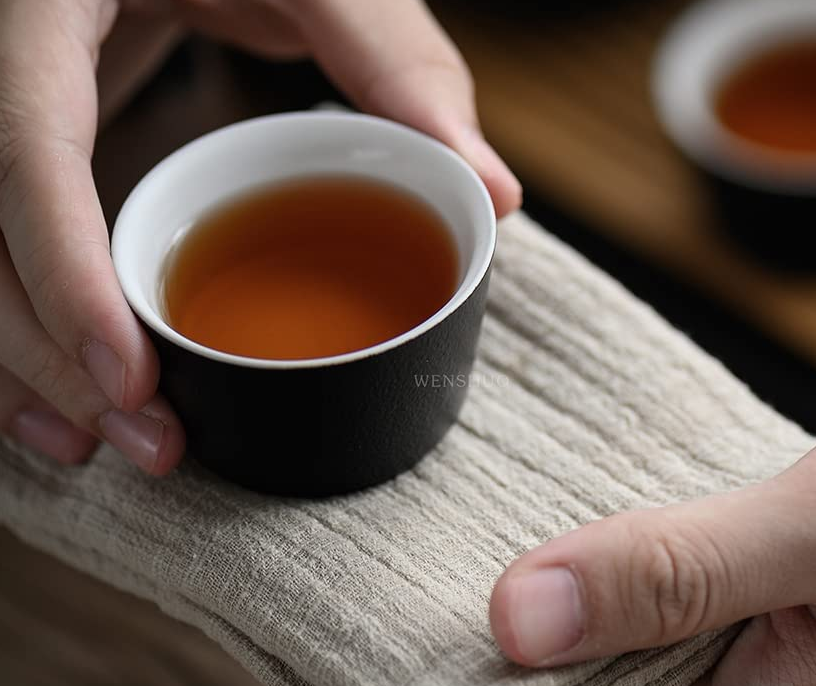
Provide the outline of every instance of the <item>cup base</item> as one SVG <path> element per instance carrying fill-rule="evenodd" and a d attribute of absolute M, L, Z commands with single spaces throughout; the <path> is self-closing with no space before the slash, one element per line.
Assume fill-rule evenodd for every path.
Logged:
<path fill-rule="evenodd" d="M 430 438 L 425 446 L 414 446 L 400 455 L 390 454 L 387 460 L 371 454 L 342 455 L 338 452 L 308 455 L 308 462 L 330 464 L 337 462 L 357 465 L 353 472 L 347 471 L 343 474 L 317 471 L 304 475 L 300 468 L 287 469 L 283 462 L 276 462 L 274 452 L 264 457 L 255 452 L 250 455 L 232 454 L 230 460 L 210 460 L 188 453 L 187 458 L 194 460 L 210 473 L 233 484 L 254 492 L 272 496 L 303 499 L 320 499 L 351 494 L 384 484 L 413 468 L 423 460 L 444 437 L 453 425 L 455 418 L 451 418 L 447 425 L 439 427 L 439 434 Z M 274 467 L 267 469 L 247 469 L 244 464 L 268 460 Z"/>

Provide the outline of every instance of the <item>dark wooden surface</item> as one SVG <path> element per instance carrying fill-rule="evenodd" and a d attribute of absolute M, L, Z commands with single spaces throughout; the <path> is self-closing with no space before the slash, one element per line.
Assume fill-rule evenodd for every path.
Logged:
<path fill-rule="evenodd" d="M 6 686 L 255 686 L 259 684 L 216 644 L 200 632 L 161 613 L 155 605 L 118 591 L 89 577 L 22 543 L 5 530 L 0 529 L 0 684 Z"/>

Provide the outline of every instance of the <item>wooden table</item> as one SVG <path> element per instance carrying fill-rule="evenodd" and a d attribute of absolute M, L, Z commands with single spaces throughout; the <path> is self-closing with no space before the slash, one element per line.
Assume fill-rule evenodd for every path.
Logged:
<path fill-rule="evenodd" d="M 6 686 L 255 686 L 259 684 L 217 645 L 200 632 L 161 613 L 155 605 L 118 591 L 60 563 L 14 539 L 7 531 L 0 529 L 0 684 Z"/>
<path fill-rule="evenodd" d="M 582 12 L 541 10 L 542 2 L 501 3 L 506 15 L 496 10 L 497 2 L 438 0 L 433 5 L 462 48 L 476 75 L 480 108 L 487 133 L 534 193 L 543 195 L 593 229 L 710 293 L 788 347 L 816 364 L 816 279 L 783 278 L 741 256 L 718 232 L 697 175 L 664 138 L 650 106 L 649 79 L 650 62 L 658 37 L 685 1 L 665 0 L 581 3 Z M 212 685 L 248 686 L 255 682 L 207 637 L 163 615 L 154 606 L 118 592 L 35 551 L 0 530 L 0 683 L 16 686 L 173 685 Z M 309 66 L 263 66 L 196 42 L 177 55 L 163 74 L 99 139 L 95 159 L 99 190 L 108 217 L 112 219 L 130 187 L 161 157 L 200 133 L 241 118 L 272 111 L 307 107 L 337 95 Z"/>

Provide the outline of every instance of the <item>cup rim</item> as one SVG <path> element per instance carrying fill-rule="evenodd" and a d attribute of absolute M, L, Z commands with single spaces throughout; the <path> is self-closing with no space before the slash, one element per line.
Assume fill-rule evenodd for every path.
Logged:
<path fill-rule="evenodd" d="M 726 179 L 751 187 L 793 195 L 816 196 L 816 153 L 783 151 L 751 141 L 729 130 L 715 113 L 714 96 L 723 78 L 733 73 L 734 68 L 777 47 L 816 40 L 816 4 L 802 0 L 704 0 L 684 11 L 671 26 L 658 47 L 652 70 L 652 93 L 659 120 L 674 143 L 698 165 Z"/>
<path fill-rule="evenodd" d="M 168 341 L 199 356 L 235 366 L 264 369 L 292 369 L 315 368 L 345 364 L 379 355 L 401 346 L 433 329 L 467 302 L 487 274 L 494 256 L 497 239 L 496 215 L 488 190 L 476 172 L 458 153 L 434 138 L 405 125 L 382 118 L 360 113 L 329 111 L 283 113 L 259 116 L 227 125 L 205 134 L 185 144 L 164 158 L 145 174 L 131 191 L 117 215 L 111 239 L 112 260 L 124 295 L 128 303 L 145 325 Z M 266 125 L 279 121 L 292 119 L 334 121 L 345 120 L 409 135 L 420 145 L 430 148 L 437 154 L 449 158 L 472 186 L 487 218 L 486 248 L 475 269 L 471 269 L 474 261 L 465 266 L 463 279 L 454 293 L 444 306 L 424 321 L 399 335 L 372 346 L 333 356 L 289 360 L 248 357 L 220 351 L 196 342 L 177 332 L 143 299 L 133 295 L 143 292 L 136 280 L 127 277 L 128 272 L 123 268 L 128 258 L 123 249 L 123 225 L 135 226 L 139 223 L 131 220 L 150 184 L 155 178 L 202 146 L 211 144 L 220 137 L 229 136 L 237 130 L 256 127 L 260 130 Z"/>

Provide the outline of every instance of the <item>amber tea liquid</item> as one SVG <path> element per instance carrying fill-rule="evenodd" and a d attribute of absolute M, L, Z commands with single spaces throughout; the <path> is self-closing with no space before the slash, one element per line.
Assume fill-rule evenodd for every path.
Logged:
<path fill-rule="evenodd" d="M 724 125 L 737 134 L 756 143 L 785 152 L 816 153 L 816 39 L 777 47 L 747 61 L 725 80 L 718 94 L 716 106 L 718 116 Z"/>
<path fill-rule="evenodd" d="M 315 358 L 341 354 L 372 346 L 404 333 L 433 315 L 451 298 L 459 282 L 458 255 L 451 233 L 437 213 L 417 198 L 388 185 L 357 177 L 329 177 L 294 180 L 272 185 L 233 200 L 206 215 L 187 232 L 168 259 L 164 287 L 166 318 L 172 327 L 187 338 L 214 349 L 247 357 L 287 360 Z"/>

